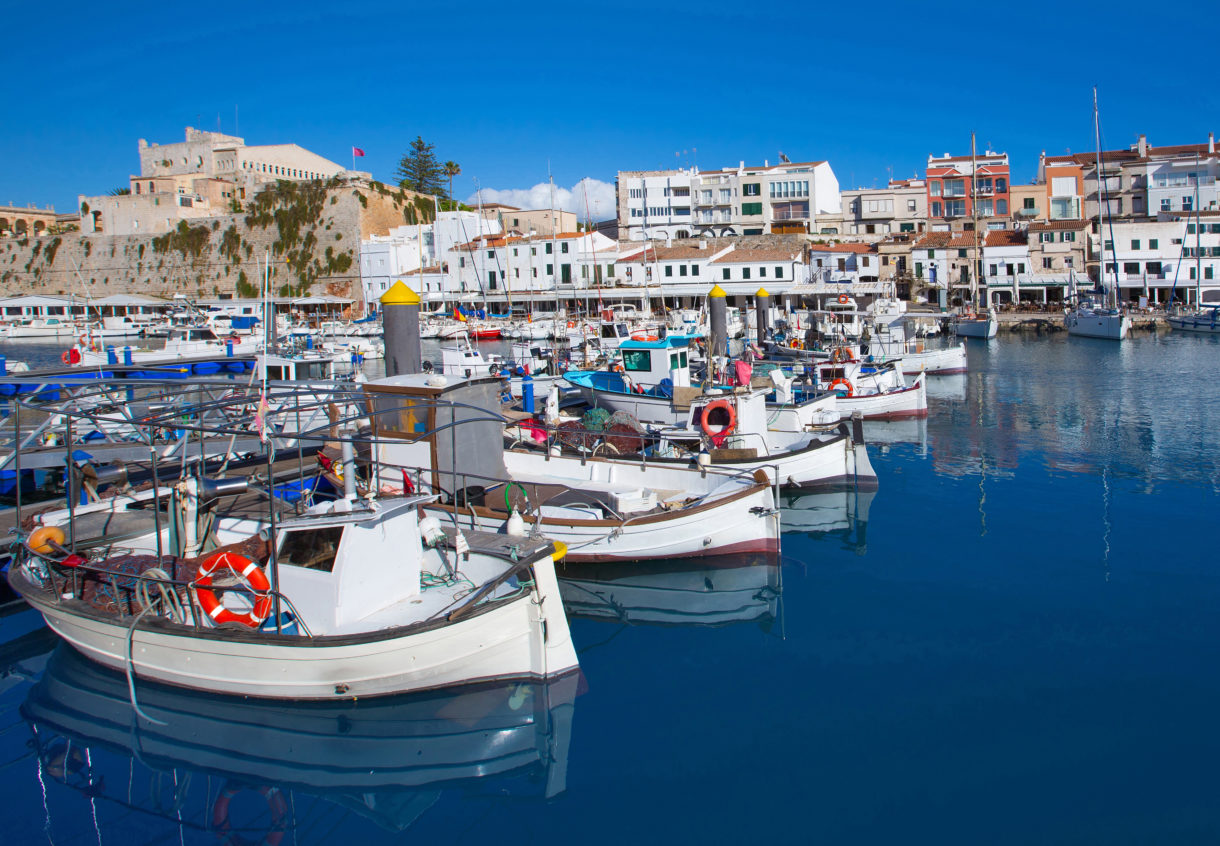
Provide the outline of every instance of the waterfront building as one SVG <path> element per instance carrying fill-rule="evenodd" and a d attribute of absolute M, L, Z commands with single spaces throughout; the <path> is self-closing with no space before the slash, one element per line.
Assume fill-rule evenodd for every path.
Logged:
<path fill-rule="evenodd" d="M 1107 216 L 1116 219 L 1132 220 L 1194 210 L 1197 186 L 1200 209 L 1218 209 L 1217 178 L 1220 174 L 1220 157 L 1217 153 L 1214 134 L 1209 133 L 1207 143 L 1155 147 L 1149 144 L 1144 134 L 1128 149 L 1101 151 L 1102 172 L 1099 180 L 1097 166 L 1098 154 L 1094 152 L 1049 156 L 1043 153 L 1039 160 L 1038 182 L 1047 185 L 1048 195 L 1058 199 L 1063 217 L 1051 215 L 1050 219 L 1066 219 L 1077 202 L 1081 208 L 1074 216 L 1096 220 L 1100 206 L 1099 187 L 1107 201 Z M 1068 192 L 1067 176 L 1079 175 L 1074 191 Z M 1056 186 L 1055 179 L 1064 180 Z"/>
<path fill-rule="evenodd" d="M 1107 269 L 1107 281 L 1117 277 L 1121 298 L 1126 302 L 1137 303 L 1144 297 L 1149 305 L 1167 304 L 1172 290 L 1175 301 L 1196 303 L 1196 292 L 1203 303 L 1220 303 L 1220 211 L 1201 212 L 1197 223 L 1193 214 L 1168 220 L 1116 221 L 1105 229 Z"/>
<path fill-rule="evenodd" d="M 922 233 L 927 226 L 927 197 L 925 181 L 918 179 L 890 180 L 888 187 L 882 188 L 845 190 L 841 192 L 843 219 L 841 233 L 870 242 L 880 241 L 894 233 Z"/>
<path fill-rule="evenodd" d="M 617 179 L 617 208 L 620 239 L 630 241 L 773 234 L 799 234 L 816 232 L 819 214 L 838 215 L 841 207 L 838 182 L 828 162 L 784 162 L 747 168 L 743 160 L 736 168 L 702 172 L 697 168 L 657 171 L 619 171 Z"/>
<path fill-rule="evenodd" d="M 1032 285 L 1046 288 L 1049 294 L 1048 301 L 1054 301 L 1053 289 L 1066 290 L 1073 281 L 1078 285 L 1088 286 L 1089 282 L 1085 273 L 1086 259 L 1090 246 L 1090 221 L 1078 219 L 1068 220 L 1038 221 L 1030 223 L 1027 230 L 1028 240 L 1028 256 Z"/>
<path fill-rule="evenodd" d="M 680 288 L 687 284 L 701 286 L 703 292 L 715 281 L 713 276 L 718 277 L 709 266 L 718 258 L 734 251 L 733 244 L 712 246 L 707 239 L 701 239 L 692 245 L 686 246 L 660 245 L 623 245 L 616 259 L 613 280 L 621 285 L 636 287 L 646 285 L 658 285 L 668 288 Z"/>
<path fill-rule="evenodd" d="M 880 257 L 877 244 L 853 243 L 823 244 L 814 243 L 808 246 L 808 278 L 811 283 L 822 282 L 847 283 L 879 281 L 880 276 Z"/>
<path fill-rule="evenodd" d="M 499 231 L 524 235 L 535 234 L 548 237 L 561 232 L 570 232 L 578 230 L 578 216 L 573 212 L 557 209 L 523 209 L 499 203 L 481 204 L 478 208 L 485 218 L 495 220 L 499 225 Z"/>
<path fill-rule="evenodd" d="M 79 196 L 81 232 L 115 235 L 160 234 L 174 229 L 180 221 L 239 212 L 244 201 L 263 185 L 281 180 L 298 181 L 329 178 L 346 172 L 346 168 L 295 144 L 246 145 L 244 138 L 186 127 L 184 141 L 160 145 L 138 139 L 140 174 L 129 176 L 129 195 Z"/>
<path fill-rule="evenodd" d="M 799 285 L 808 284 L 808 268 L 799 246 L 778 246 L 725 251 L 710 262 L 711 280 L 736 299 L 735 304 L 741 307 L 747 305 L 746 297 L 752 297 L 761 286 L 775 297 L 781 297 Z"/>
<path fill-rule="evenodd" d="M 974 156 L 953 156 L 947 153 L 943 157 L 929 156 L 927 161 L 926 180 L 928 218 L 929 228 L 934 231 L 962 231 L 976 219 L 982 229 L 1007 229 L 1010 209 L 1009 196 L 1009 162 L 1007 154 L 988 150 Z"/>
<path fill-rule="evenodd" d="M 1046 195 L 1047 187 L 1035 182 L 1026 184 L 1009 184 L 1009 196 L 1011 216 L 1014 226 L 1020 227 L 1035 221 L 1046 221 L 1048 205 Z"/>
<path fill-rule="evenodd" d="M 471 211 L 440 211 L 435 222 L 417 225 L 405 225 L 394 228 L 385 236 L 373 235 L 361 242 L 360 265 L 361 281 L 365 302 L 374 303 L 399 277 L 423 267 L 439 266 L 455 245 L 467 243 L 478 237 L 499 235 L 501 231 L 499 222 Z"/>

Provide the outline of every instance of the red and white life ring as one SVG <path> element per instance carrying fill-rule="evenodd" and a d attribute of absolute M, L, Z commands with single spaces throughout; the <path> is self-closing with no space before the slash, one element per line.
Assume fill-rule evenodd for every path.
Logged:
<path fill-rule="evenodd" d="M 643 341 L 654 341 L 658 340 L 658 336 L 641 332 L 635 332 L 630 335 L 632 340 Z"/>
<path fill-rule="evenodd" d="M 842 387 L 845 397 L 850 399 L 854 394 L 854 388 L 851 382 L 846 378 L 838 378 L 830 383 L 829 390 L 836 392 Z"/>
<path fill-rule="evenodd" d="M 73 347 L 61 353 L 61 360 L 64 364 L 69 366 L 77 364 L 81 361 L 81 353 L 79 349 L 75 347 Z"/>
<path fill-rule="evenodd" d="M 259 627 L 268 617 L 272 610 L 273 600 L 270 594 L 271 585 L 264 571 L 254 561 L 232 552 L 219 552 L 205 559 L 199 566 L 194 584 L 197 597 L 204 612 L 218 625 L 230 622 L 240 623 L 251 628 Z M 253 591 L 257 597 L 250 611 L 244 614 L 238 614 L 225 607 L 215 591 L 210 590 L 215 572 L 226 567 Z"/>
<path fill-rule="evenodd" d="M 838 298 L 838 303 L 844 305 L 848 304 L 851 301 L 847 294 L 840 294 Z"/>
<path fill-rule="evenodd" d="M 701 429 L 717 447 L 735 430 L 737 422 L 736 412 L 732 404 L 726 400 L 715 400 L 707 405 L 703 410 L 700 420 Z M 727 414 L 726 422 L 722 424 L 712 419 L 713 415 L 717 410 Z"/>
<path fill-rule="evenodd" d="M 252 846 L 256 842 L 235 833 L 229 820 L 229 806 L 233 797 L 245 790 L 255 790 L 267 801 L 271 816 L 271 826 L 259 843 L 269 846 L 278 846 L 285 834 L 288 808 L 282 792 L 277 787 L 264 786 L 256 788 L 243 786 L 236 782 L 229 781 L 225 783 L 214 804 L 212 811 L 212 826 L 221 837 L 223 843 L 239 846 Z"/>

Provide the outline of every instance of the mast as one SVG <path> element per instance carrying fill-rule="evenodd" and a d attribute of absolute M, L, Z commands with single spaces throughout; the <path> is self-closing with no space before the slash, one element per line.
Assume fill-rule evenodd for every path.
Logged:
<path fill-rule="evenodd" d="M 1194 175 L 1194 204 L 1196 216 L 1196 247 L 1195 251 L 1196 263 L 1196 299 L 1195 306 L 1197 310 L 1201 311 L 1201 283 L 1202 279 L 1201 260 L 1201 220 L 1199 190 L 1200 175 L 1198 170 L 1199 164 L 1199 157 L 1197 152 L 1195 156 L 1196 164 L 1196 171 Z"/>
<path fill-rule="evenodd" d="M 1097 90 L 1094 85 L 1093 92 L 1093 110 L 1096 150 L 1096 163 L 1098 186 L 1097 192 L 1099 208 L 1098 215 L 1099 255 L 1100 259 L 1099 270 L 1099 283 L 1105 293 L 1107 307 L 1110 300 L 1109 291 L 1105 283 L 1105 247 L 1103 185 L 1103 177 L 1097 96 Z"/>
<path fill-rule="evenodd" d="M 971 137 L 971 215 L 974 244 L 973 267 L 971 277 L 971 285 L 972 307 L 977 314 L 980 310 L 978 300 L 978 279 L 981 268 L 981 258 L 979 254 L 979 248 L 977 210 L 977 174 L 976 151 L 976 137 L 973 131 Z"/>

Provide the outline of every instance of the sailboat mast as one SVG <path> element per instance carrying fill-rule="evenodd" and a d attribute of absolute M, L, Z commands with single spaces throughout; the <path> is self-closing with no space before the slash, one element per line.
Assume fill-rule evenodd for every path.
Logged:
<path fill-rule="evenodd" d="M 977 174 L 976 151 L 976 137 L 973 131 L 971 137 L 971 215 L 974 244 L 973 265 L 971 279 L 971 289 L 972 307 L 976 312 L 980 310 L 978 302 L 978 279 L 981 268 L 981 258 L 979 254 L 978 224 L 977 215 Z"/>
<path fill-rule="evenodd" d="M 1097 88 L 1093 87 L 1093 111 L 1095 134 L 1097 180 L 1098 213 L 1099 259 L 1099 283 L 1105 293 L 1107 307 L 1110 301 L 1109 290 L 1105 283 L 1105 237 L 1103 216 L 1104 212 L 1103 189 L 1103 178 L 1099 121 L 1097 95 Z"/>
<path fill-rule="evenodd" d="M 1196 214 L 1196 247 L 1195 251 L 1196 263 L 1196 297 L 1195 308 L 1201 310 L 1201 282 L 1202 278 L 1201 263 L 1201 220 L 1199 190 L 1199 158 L 1196 152 L 1196 170 L 1194 176 L 1194 207 Z"/>

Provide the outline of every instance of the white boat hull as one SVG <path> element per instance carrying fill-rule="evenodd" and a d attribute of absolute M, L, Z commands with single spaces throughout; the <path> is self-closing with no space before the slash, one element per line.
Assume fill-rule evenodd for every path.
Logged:
<path fill-rule="evenodd" d="M 886 393 L 857 395 L 850 397 L 839 397 L 838 402 L 839 413 L 843 419 L 849 419 L 858 411 L 865 419 L 880 420 L 927 417 L 928 411 L 925 382 L 925 375 L 920 374 L 916 379 L 914 384 L 909 387 L 892 390 Z"/>
<path fill-rule="evenodd" d="M 483 681 L 519 678 L 542 679 L 576 669 L 577 660 L 562 612 L 545 615 L 544 609 L 559 608 L 558 584 L 549 558 L 535 564 L 536 589 L 512 601 L 433 628 L 393 629 L 347 636 L 307 637 L 185 627 L 151 621 L 134 628 L 131 650 L 134 675 L 177 686 L 225 694 L 284 699 L 328 700 L 419 691 Z M 126 668 L 130 620 L 117 620 L 94 611 L 81 600 L 56 601 L 32 585 L 16 572 L 9 575 L 15 587 L 43 616 L 48 626 L 84 655 L 105 666 L 124 672 Z"/>
<path fill-rule="evenodd" d="M 998 321 L 992 316 L 986 319 L 962 320 L 954 323 L 955 331 L 958 336 L 986 339 L 994 338 L 998 331 Z"/>
<path fill-rule="evenodd" d="M 925 350 L 921 352 L 908 353 L 901 356 L 902 372 L 906 375 L 913 375 L 924 372 L 930 375 L 942 375 L 964 373 L 968 371 L 965 344 L 959 344 L 949 348 Z"/>
<path fill-rule="evenodd" d="M 1065 327 L 1070 335 L 1115 340 L 1122 340 L 1126 338 L 1131 326 L 1131 320 L 1127 315 L 1119 313 L 1097 312 L 1090 310 L 1070 311 L 1065 317 Z"/>
<path fill-rule="evenodd" d="M 1216 313 L 1204 315 L 1177 315 L 1168 317 L 1167 322 L 1175 331 L 1179 331 L 1206 334 L 1220 334 L 1220 323 L 1218 323 Z"/>

